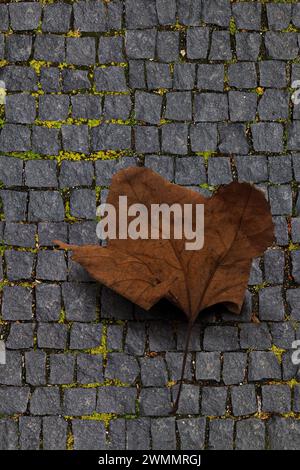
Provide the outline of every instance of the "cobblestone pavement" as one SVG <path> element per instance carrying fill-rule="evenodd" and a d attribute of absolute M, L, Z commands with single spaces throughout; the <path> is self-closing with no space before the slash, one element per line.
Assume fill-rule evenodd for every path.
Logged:
<path fill-rule="evenodd" d="M 1 106 L 0 171 L 2 208 L 1 237 L 1 307 L 0 331 L 7 348 L 7 364 L 0 366 L 0 449 L 294 449 L 300 449 L 300 368 L 291 362 L 292 342 L 300 336 L 300 200 L 297 193 L 300 180 L 300 106 L 292 105 L 292 82 L 300 78 L 300 2 L 231 2 L 227 0 L 99 0 L 70 2 L 9 2 L 0 4 L 0 76 L 7 88 L 6 104 Z M 113 172 L 130 165 L 149 166 L 171 180 L 209 195 L 220 185 L 234 180 L 251 181 L 264 190 L 270 202 L 276 228 L 277 246 L 267 251 L 264 257 L 254 262 L 242 316 L 238 317 L 217 309 L 201 316 L 194 329 L 182 397 L 177 417 L 167 415 L 178 384 L 186 325 L 183 316 L 164 303 L 151 312 L 144 312 L 91 280 L 65 253 L 53 249 L 52 240 L 56 238 L 74 243 L 97 243 L 95 232 L 95 207 L 105 197 Z M 250 322 L 254 315 L 260 322 Z"/>

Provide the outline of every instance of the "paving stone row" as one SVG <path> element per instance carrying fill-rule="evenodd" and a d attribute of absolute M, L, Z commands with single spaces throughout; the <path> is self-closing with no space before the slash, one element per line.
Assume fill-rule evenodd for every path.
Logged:
<path fill-rule="evenodd" d="M 0 449 L 300 449 L 300 368 L 292 361 L 293 341 L 299 340 L 300 302 L 300 109 L 296 102 L 300 72 L 300 3 L 215 0 L 80 0 L 49 3 L 34 1 L 0 3 L 0 77 L 6 88 L 6 103 L 0 106 L 0 282 L 1 292 L 0 339 L 6 340 L 6 365 L 0 365 Z M 275 228 L 276 242 L 260 259 L 254 259 L 241 316 L 232 315 L 220 306 L 201 314 L 193 330 L 180 406 L 176 417 L 168 415 L 178 387 L 187 326 L 182 315 L 163 302 L 148 313 L 96 283 L 68 255 L 53 248 L 54 238 L 73 244 L 97 244 L 95 208 L 106 199 L 112 176 L 119 170 L 134 165 L 147 166 L 171 181 L 210 197 L 219 186 L 235 180 L 254 183 L 269 199 Z"/>

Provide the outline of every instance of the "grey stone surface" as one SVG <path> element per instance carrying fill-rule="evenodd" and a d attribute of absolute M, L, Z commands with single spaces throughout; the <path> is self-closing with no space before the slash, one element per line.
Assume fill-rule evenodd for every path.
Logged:
<path fill-rule="evenodd" d="M 0 336 L 6 343 L 6 365 L 0 365 L 0 449 L 50 449 L 122 450 L 285 449 L 299 449 L 299 387 L 292 384 L 300 378 L 299 366 L 292 363 L 293 341 L 299 338 L 300 283 L 299 230 L 300 202 L 300 111 L 291 96 L 298 89 L 293 82 L 300 79 L 299 48 L 300 7 L 297 2 L 231 2 L 227 0 L 81 0 L 74 2 L 1 2 L 0 7 L 0 78 L 6 85 L 6 103 L 1 105 L 0 154 L 1 240 L 0 277 L 2 282 Z M 193 325 L 181 399 L 176 417 L 169 416 L 178 388 L 188 323 L 164 301 L 148 312 L 96 283 L 69 253 L 56 250 L 53 239 L 74 245 L 97 244 L 95 206 L 106 200 L 112 176 L 121 169 L 138 165 L 150 168 L 169 180 L 210 198 L 218 186 L 235 181 L 252 183 L 263 191 L 271 206 L 276 242 L 253 260 L 242 312 L 239 316 L 214 306 Z"/>
<path fill-rule="evenodd" d="M 273 352 L 261 351 L 254 351 L 249 353 L 249 364 L 248 377 L 249 381 L 255 381 L 273 379 L 281 379 L 281 369 L 278 360 Z"/>

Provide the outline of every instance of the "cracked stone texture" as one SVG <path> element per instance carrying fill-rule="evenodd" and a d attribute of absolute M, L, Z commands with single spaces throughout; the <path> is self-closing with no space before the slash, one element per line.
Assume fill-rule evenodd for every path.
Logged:
<path fill-rule="evenodd" d="M 300 107 L 292 101 L 293 81 L 300 79 L 299 52 L 300 2 L 260 2 L 220 0 L 87 0 L 43 2 L 29 0 L 25 2 L 0 2 L 0 80 L 5 81 L 6 103 L 0 106 L 0 234 L 2 247 L 0 261 L 1 293 L 0 338 L 6 341 L 7 363 L 0 366 L 0 449 L 181 449 L 186 450 L 219 449 L 300 449 L 300 367 L 292 363 L 293 341 L 299 339 L 300 305 Z M 276 244 L 253 262 L 244 307 L 240 317 L 213 309 L 194 324 L 181 401 L 177 416 L 168 416 L 177 390 L 187 325 L 183 317 L 162 305 L 147 313 L 96 283 L 66 254 L 52 249 L 54 238 L 76 244 L 97 243 L 95 207 L 105 200 L 112 176 L 120 169 L 143 164 L 176 183 L 210 196 L 218 186 L 236 180 L 256 184 L 269 199 L 275 226 Z"/>

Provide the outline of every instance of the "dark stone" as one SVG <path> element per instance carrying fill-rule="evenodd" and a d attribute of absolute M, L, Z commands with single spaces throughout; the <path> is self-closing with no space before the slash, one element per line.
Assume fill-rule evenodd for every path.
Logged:
<path fill-rule="evenodd" d="M 234 386 L 231 390 L 231 396 L 233 412 L 233 416 L 240 416 L 252 414 L 257 411 L 257 403 L 255 391 L 255 385 L 246 385 Z"/>
<path fill-rule="evenodd" d="M 104 422 L 98 421 L 76 419 L 72 421 L 72 428 L 74 439 L 74 450 L 102 450 L 106 448 L 106 434 Z M 84 3 L 83 1 L 78 3 Z M 100 3 L 99 1 L 94 3 Z"/>
<path fill-rule="evenodd" d="M 272 60 L 268 60 L 266 61 L 262 61 L 259 63 L 260 73 L 260 86 L 267 87 L 278 88 L 285 87 L 287 84 L 286 66 L 285 62 L 276 61 Z"/>
<path fill-rule="evenodd" d="M 292 191 L 290 185 L 281 185 L 279 186 L 269 187 L 269 197 L 271 209 L 273 215 L 291 215 L 292 211 Z"/>
<path fill-rule="evenodd" d="M 292 5 L 290 4 L 278 3 L 280 4 L 270 4 L 266 5 L 267 9 L 267 15 L 269 28 L 273 30 L 280 30 L 285 29 L 289 26 L 291 19 Z"/>
<path fill-rule="evenodd" d="M 174 89 L 184 90 L 187 89 L 193 89 L 195 84 L 196 70 L 195 64 L 191 63 L 174 63 L 174 81 L 173 85 Z"/>
<path fill-rule="evenodd" d="M 179 41 L 180 37 L 178 32 L 170 31 L 159 31 L 157 35 L 157 56 L 160 61 L 165 62 L 171 62 L 178 61 L 179 57 Z"/>
<path fill-rule="evenodd" d="M 12 323 L 10 329 L 8 337 L 6 341 L 6 347 L 10 349 L 25 349 L 33 347 L 34 337 L 34 325 L 30 323 Z"/>
<path fill-rule="evenodd" d="M 70 341 L 70 349 L 86 349 L 98 347 L 100 345 L 102 333 L 102 328 L 100 324 L 76 323 L 74 323 L 71 328 Z"/>
<path fill-rule="evenodd" d="M 175 181 L 177 184 L 186 185 L 196 184 L 197 185 L 206 182 L 206 171 L 203 157 L 187 157 L 177 158 L 175 161 Z"/>
<path fill-rule="evenodd" d="M 135 414 L 136 402 L 137 393 L 135 387 L 104 386 L 106 387 L 98 387 L 98 394 L 96 411 L 99 413 L 115 413 L 123 415 L 124 414 Z"/>
<path fill-rule="evenodd" d="M 2 303 L 2 318 L 5 320 L 11 320 L 15 321 L 24 320 L 32 320 L 32 293 L 31 289 L 25 287 L 15 285 L 15 286 L 3 286 Z"/>
<path fill-rule="evenodd" d="M 257 103 L 257 97 L 255 93 L 250 92 L 230 91 L 228 95 L 229 99 L 229 108 L 230 120 L 239 122 L 246 121 L 252 121 L 255 119 Z"/>
<path fill-rule="evenodd" d="M 201 410 L 203 415 L 208 416 L 220 416 L 225 415 L 226 408 L 227 394 L 227 387 L 203 387 L 202 391 L 202 395 Z"/>
<path fill-rule="evenodd" d="M 141 416 L 168 416 L 171 409 L 171 401 L 170 390 L 166 388 L 145 388 L 141 390 L 140 399 L 140 410 Z"/>
<path fill-rule="evenodd" d="M 29 30 L 33 30 L 38 28 L 39 23 L 42 11 L 42 7 L 39 3 L 33 2 L 23 2 L 21 3 L 11 3 L 8 5 L 9 9 L 10 23 L 12 29 L 16 31 Z"/>
<path fill-rule="evenodd" d="M 249 62 L 240 62 L 233 64 L 229 65 L 228 70 L 228 82 L 231 87 L 242 88 L 253 88 L 257 86 L 257 76 L 256 72 L 255 63 Z"/>
<path fill-rule="evenodd" d="M 266 281 L 274 284 L 278 284 L 283 282 L 284 274 L 285 259 L 283 251 L 278 249 L 274 250 L 270 250 L 272 249 L 266 251 L 264 256 L 265 276 Z"/>
<path fill-rule="evenodd" d="M 239 3 L 232 5 L 232 9 L 234 18 L 238 29 L 260 30 L 261 26 L 261 3 L 256 3 L 247 2 L 243 3 Z"/>
<path fill-rule="evenodd" d="M 194 98 L 194 117 L 195 121 L 210 122 L 228 120 L 228 100 L 226 95 L 219 93 L 202 93 L 200 94 L 196 94 Z"/>
<path fill-rule="evenodd" d="M 155 29 L 151 29 L 147 30 L 127 30 L 126 32 L 125 41 L 126 53 L 129 59 L 154 59 L 155 53 L 156 38 L 156 34 L 157 34 Z"/>
<path fill-rule="evenodd" d="M 0 387 L 0 411 L 1 415 L 13 415 L 19 413 L 21 414 L 25 412 L 27 408 L 30 392 L 29 387 Z"/>
<path fill-rule="evenodd" d="M 254 351 L 249 353 L 249 362 L 248 381 L 256 381 L 272 379 L 281 379 L 281 370 L 280 365 L 274 353 L 266 351 Z"/>
<path fill-rule="evenodd" d="M 268 430 L 270 446 L 270 449 L 275 450 L 297 450 L 300 437 L 300 422 L 295 419 L 278 417 L 274 416 L 269 420 L 268 424 Z"/>
<path fill-rule="evenodd" d="M 127 420 L 126 425 L 126 450 L 143 450 L 150 449 L 150 418 L 138 418 L 136 419 Z"/>
<path fill-rule="evenodd" d="M 221 367 L 220 354 L 217 352 L 198 352 L 196 356 L 196 380 L 213 380 L 218 382 L 220 381 Z"/>
<path fill-rule="evenodd" d="M 75 359 L 74 355 L 65 353 L 63 354 L 50 354 L 50 370 L 49 383 L 54 384 L 70 384 L 74 383 L 74 373 Z"/>
<path fill-rule="evenodd" d="M 102 110 L 101 103 L 101 96 L 86 95 L 80 94 L 71 97 L 72 111 L 72 115 L 74 118 L 89 119 L 100 119 Z M 73 163 L 72 161 L 67 163 Z M 86 163 L 85 161 L 80 163 Z"/>
<path fill-rule="evenodd" d="M 77 382 L 81 384 L 101 383 L 104 381 L 103 372 L 102 370 L 103 366 L 102 356 L 98 354 L 93 355 L 81 353 L 77 355 Z"/>
<path fill-rule="evenodd" d="M 255 151 L 264 152 L 282 152 L 283 148 L 283 126 L 279 123 L 262 123 L 252 124 L 251 127 L 253 142 L 253 146 Z"/>
<path fill-rule="evenodd" d="M 54 128 L 50 128 L 39 126 L 33 126 L 32 133 L 32 149 L 33 151 L 42 155 L 57 155 L 61 147 L 59 139 L 59 130 Z"/>
<path fill-rule="evenodd" d="M 40 387 L 35 389 L 31 396 L 30 405 L 30 412 L 34 415 L 45 415 L 43 414 L 52 415 L 61 414 L 60 396 L 58 387 Z"/>
<path fill-rule="evenodd" d="M 152 448 L 154 450 L 172 450 L 176 449 L 175 419 L 174 417 L 169 417 L 163 418 L 152 419 L 151 422 Z"/>
<path fill-rule="evenodd" d="M 67 280 L 67 268 L 64 253 L 60 251 L 54 251 L 46 250 L 44 251 L 39 251 L 37 259 L 36 276 L 38 279 L 55 281 L 56 280 Z"/>
<path fill-rule="evenodd" d="M 38 320 L 43 322 L 50 321 L 55 321 L 59 320 L 60 316 L 61 308 L 61 294 L 60 285 L 44 283 L 36 285 L 36 315 Z"/>
<path fill-rule="evenodd" d="M 59 183 L 60 187 L 63 188 L 79 186 L 91 186 L 94 176 L 94 168 L 92 162 L 85 161 L 77 162 L 64 160 L 60 166 Z"/>
<path fill-rule="evenodd" d="M 148 93 L 141 91 L 136 91 L 135 96 L 135 119 L 146 122 L 152 124 L 159 124 L 161 118 L 162 102 L 162 98 L 160 95 L 153 93 Z"/>
<path fill-rule="evenodd" d="M 254 418 L 250 418 L 237 421 L 236 426 L 236 450 L 264 450 L 265 446 L 265 426 L 264 422 L 258 419 Z"/>
<path fill-rule="evenodd" d="M 224 353 L 223 360 L 223 369 L 222 374 L 224 383 L 227 385 L 236 384 L 240 384 L 244 381 L 246 370 L 247 360 L 247 356 L 245 353 L 235 352 Z"/>
<path fill-rule="evenodd" d="M 115 379 L 119 380 L 124 383 L 133 383 L 136 379 L 139 373 L 139 369 L 137 359 L 133 356 L 122 353 L 109 353 L 107 359 L 107 364 L 105 370 L 105 377 L 108 379 Z"/>
<path fill-rule="evenodd" d="M 125 77 L 124 68 L 119 66 L 112 66 L 105 68 L 97 68 L 94 75 L 96 90 L 100 91 L 123 92 L 128 90 Z"/>
<path fill-rule="evenodd" d="M 42 421 L 43 431 L 43 450 L 66 450 L 67 430 L 67 423 L 64 419 L 60 417 L 47 416 L 42 418 L 43 422 Z"/>
<path fill-rule="evenodd" d="M 29 160 L 25 162 L 25 182 L 26 186 L 33 187 L 57 187 L 58 185 L 57 177 L 56 173 L 57 169 L 56 162 L 49 160 Z"/>
<path fill-rule="evenodd" d="M 2 151 L 13 152 L 23 152 L 31 150 L 30 136 L 31 134 L 29 127 L 19 124 L 4 124 L 1 132 L 0 139 L 0 144 Z"/>
<path fill-rule="evenodd" d="M 265 287 L 259 291 L 259 315 L 261 320 L 280 321 L 284 320 L 284 306 L 282 298 L 282 291 L 280 286 L 276 287 Z"/>
<path fill-rule="evenodd" d="M 41 434 L 41 418 L 28 416 L 21 416 L 19 419 L 20 444 L 20 450 L 39 450 L 40 446 Z"/>
<path fill-rule="evenodd" d="M 181 450 L 185 450 L 204 449 L 205 439 L 205 432 L 206 422 L 205 418 L 184 418 L 176 421 L 180 436 Z"/>
<path fill-rule="evenodd" d="M 236 327 L 230 326 L 206 326 L 204 333 L 203 347 L 205 351 L 227 351 L 239 349 L 238 338 L 238 331 Z"/>
<path fill-rule="evenodd" d="M 148 153 L 159 152 L 160 148 L 158 128 L 153 126 L 135 126 L 135 148 L 137 153 Z"/>
<path fill-rule="evenodd" d="M 38 326 L 37 338 L 38 340 L 38 345 L 40 348 L 55 349 L 65 349 L 66 345 L 67 337 L 67 326 L 63 324 L 47 323 L 42 323 L 40 322 Z"/>
<path fill-rule="evenodd" d="M 262 386 L 262 409 L 264 412 L 281 413 L 288 413 L 291 409 L 291 391 L 289 385 L 283 385 L 279 384 L 277 385 L 266 385 Z"/>
<path fill-rule="evenodd" d="M 148 89 L 167 89 L 172 87 L 172 81 L 169 64 L 160 63 L 154 62 L 148 61 L 150 62 L 146 62 L 146 69 L 147 85 Z"/>
<path fill-rule="evenodd" d="M 210 51 L 209 56 L 209 60 L 218 60 L 223 61 L 230 60 L 232 57 L 231 45 L 230 40 L 230 35 L 229 31 L 213 31 L 212 34 Z"/>
<path fill-rule="evenodd" d="M 172 181 L 174 180 L 174 160 L 172 157 L 166 156 L 162 157 L 157 155 L 147 155 L 145 158 L 145 167 L 147 167 L 158 173 L 165 178 Z"/>
<path fill-rule="evenodd" d="M 103 112 L 105 118 L 109 120 L 112 119 L 116 119 L 127 120 L 130 116 L 132 104 L 130 96 L 126 95 L 109 95 L 105 97 L 105 102 Z"/>
<path fill-rule="evenodd" d="M 256 61 L 258 58 L 261 45 L 261 36 L 259 33 L 239 32 L 235 34 L 236 44 L 236 52 L 238 60 L 251 61 Z"/>
<path fill-rule="evenodd" d="M 223 27 L 228 27 L 229 25 L 231 14 L 231 6 L 229 0 L 211 0 L 208 2 L 204 1 L 202 5 L 202 18 L 205 23 L 212 24 Z"/>
<path fill-rule="evenodd" d="M 93 1 L 89 1 L 83 0 L 75 3 L 73 7 L 74 15 L 74 29 L 77 30 L 78 29 L 83 32 L 104 32 L 106 29 L 106 24 L 105 5 L 101 0 Z"/>
<path fill-rule="evenodd" d="M 34 44 L 34 59 L 44 61 L 49 61 L 57 63 L 64 62 L 65 58 L 65 39 L 63 36 L 50 34 L 44 35 L 37 35 Z"/>
<path fill-rule="evenodd" d="M 188 128 L 186 124 L 176 123 L 172 123 L 170 124 L 165 124 L 162 128 L 162 151 L 168 153 L 174 154 L 185 155 L 187 152 Z"/>
<path fill-rule="evenodd" d="M 96 403 L 96 389 L 92 388 L 71 388 L 65 390 L 64 393 L 63 410 L 66 415 L 80 416 L 85 415 L 91 415 L 95 411 Z"/>
<path fill-rule="evenodd" d="M 3 239 L 4 239 L 5 244 L 19 247 L 30 248 L 35 248 L 35 241 L 36 229 L 35 225 L 31 224 L 22 224 L 10 222 L 6 222 L 5 226 Z"/>
<path fill-rule="evenodd" d="M 17 34 L 13 34 L 8 36 L 6 42 L 6 56 L 9 62 L 26 61 L 28 60 L 31 54 L 32 48 L 32 37 L 28 35 Z"/>
<path fill-rule="evenodd" d="M 69 97 L 65 95 L 43 95 L 39 97 L 39 119 L 43 120 L 54 121 L 58 121 L 67 119 L 69 110 Z"/>
<path fill-rule="evenodd" d="M 25 353 L 25 367 L 26 375 L 25 380 L 27 384 L 35 386 L 40 385 L 46 385 L 46 353 L 42 351 L 38 350 L 31 350 L 26 352 Z"/>
<path fill-rule="evenodd" d="M 262 323 L 258 324 L 251 323 L 253 324 L 244 324 L 240 325 L 240 344 L 242 349 L 267 349 L 271 347 L 271 336 L 269 331 L 267 325 Z"/>
<path fill-rule="evenodd" d="M 192 124 L 190 128 L 190 135 L 191 147 L 192 151 L 197 152 L 214 152 L 217 148 L 217 141 L 218 137 L 216 124 L 207 123 L 199 123 L 197 124 Z"/>
<path fill-rule="evenodd" d="M 166 119 L 181 121 L 186 121 L 192 119 L 192 97 L 190 92 L 169 92 L 166 96 L 167 100 L 165 114 Z"/>
<path fill-rule="evenodd" d="M 22 385 L 22 357 L 19 351 L 8 351 L 7 349 L 5 358 L 6 360 L 5 364 L 0 363 L 0 385 L 11 385 L 18 386 Z"/>
<path fill-rule="evenodd" d="M 48 32 L 54 32 L 65 33 L 69 30 L 72 10 L 72 6 L 65 3 L 56 3 L 52 4 L 46 5 L 44 7 L 43 15 L 42 30 Z"/>
<path fill-rule="evenodd" d="M 219 135 L 219 150 L 223 153 L 232 153 L 239 154 L 237 153 L 247 154 L 249 149 L 246 134 L 246 127 L 242 124 L 227 123 L 218 125 Z"/>
<path fill-rule="evenodd" d="M 0 156 L 0 179 L 2 183 L 6 186 L 23 186 L 23 162 L 21 159 L 10 156 L 8 157 L 4 156 Z M 11 96 L 16 96 L 15 94 Z"/>
<path fill-rule="evenodd" d="M 299 49 L 297 39 L 297 34 L 285 32 L 286 33 L 281 33 L 269 31 L 265 33 L 265 43 L 266 51 L 268 55 L 271 59 L 280 59 L 285 60 L 294 59 L 297 57 Z"/>
<path fill-rule="evenodd" d="M 234 421 L 231 419 L 215 419 L 210 421 L 209 426 L 209 439 L 208 448 L 211 450 L 233 450 L 233 441 Z"/>

